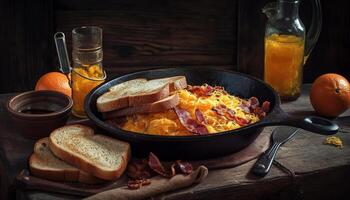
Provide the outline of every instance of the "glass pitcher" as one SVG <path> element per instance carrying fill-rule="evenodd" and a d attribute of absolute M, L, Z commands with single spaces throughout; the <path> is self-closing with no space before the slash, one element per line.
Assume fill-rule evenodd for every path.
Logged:
<path fill-rule="evenodd" d="M 299 10 L 300 0 L 280 0 L 277 2 L 273 2 L 266 5 L 262 10 L 268 18 L 265 31 L 265 46 L 264 69 L 264 80 L 274 88 L 279 94 L 282 100 L 295 100 L 300 96 L 302 80 L 302 68 L 310 54 L 318 39 L 321 30 L 322 20 L 322 14 L 320 2 L 319 0 L 311 0 L 313 9 L 312 19 L 310 27 L 306 35 L 305 28 L 298 14 Z"/>

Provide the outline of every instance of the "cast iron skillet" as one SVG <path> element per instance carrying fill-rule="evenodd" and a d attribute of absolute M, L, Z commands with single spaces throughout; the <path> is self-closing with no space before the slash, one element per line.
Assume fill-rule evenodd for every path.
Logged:
<path fill-rule="evenodd" d="M 334 134 L 338 131 L 338 126 L 330 121 L 322 118 L 316 117 L 297 118 L 289 115 L 282 111 L 280 107 L 280 100 L 278 96 L 271 87 L 259 80 L 250 76 L 236 72 L 226 71 L 204 68 L 205 69 L 177 68 L 169 68 L 165 69 L 157 69 L 142 71 L 125 75 L 107 82 L 90 92 L 85 101 L 85 110 L 89 118 L 98 126 L 104 130 L 111 136 L 129 142 L 132 146 L 133 155 L 139 157 L 145 156 L 151 151 L 163 159 L 201 159 L 219 156 L 238 151 L 250 144 L 260 133 L 263 127 L 277 125 L 288 125 L 298 127 L 313 132 L 326 135 Z M 266 100 L 271 103 L 271 110 L 265 118 L 258 122 L 242 128 L 210 135 L 194 136 L 161 136 L 140 134 L 123 130 L 112 126 L 106 123 L 102 120 L 101 115 L 97 110 L 96 105 L 97 98 L 108 90 L 112 86 L 125 81 L 137 78 L 144 78 L 149 79 L 169 77 L 169 76 L 182 75 L 186 76 L 188 83 L 192 85 L 201 85 L 205 83 L 222 86 L 231 94 L 237 95 L 244 98 L 257 97 L 262 102 Z"/>

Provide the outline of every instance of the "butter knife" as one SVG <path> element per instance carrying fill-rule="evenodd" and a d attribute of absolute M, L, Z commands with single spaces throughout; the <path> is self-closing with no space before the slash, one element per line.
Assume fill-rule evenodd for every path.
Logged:
<path fill-rule="evenodd" d="M 252 173 L 257 176 L 261 177 L 266 175 L 269 171 L 271 167 L 273 161 L 280 146 L 282 145 L 289 140 L 297 133 L 299 129 L 294 127 L 282 126 L 281 126 L 274 129 L 272 135 L 272 144 L 259 158 L 255 164 L 252 169 Z"/>

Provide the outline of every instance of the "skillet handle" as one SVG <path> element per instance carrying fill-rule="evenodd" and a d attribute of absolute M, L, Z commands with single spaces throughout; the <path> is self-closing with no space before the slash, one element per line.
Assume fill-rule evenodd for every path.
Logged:
<path fill-rule="evenodd" d="M 337 133 L 339 128 L 339 126 L 335 123 L 327 119 L 319 117 L 313 116 L 311 116 L 303 118 L 298 118 L 287 115 L 286 117 L 281 120 L 280 124 L 283 125 L 287 125 L 296 127 L 301 128 L 308 131 L 323 135 L 332 135 Z"/>
<path fill-rule="evenodd" d="M 271 113 L 264 118 L 260 124 L 260 126 L 278 126 L 282 125 L 291 126 L 303 129 L 312 132 L 322 135 L 332 135 L 337 133 L 339 129 L 339 126 L 334 122 L 330 120 L 320 117 L 314 116 L 302 117 L 300 116 L 290 115 L 284 112 L 280 107 L 276 107 Z"/>

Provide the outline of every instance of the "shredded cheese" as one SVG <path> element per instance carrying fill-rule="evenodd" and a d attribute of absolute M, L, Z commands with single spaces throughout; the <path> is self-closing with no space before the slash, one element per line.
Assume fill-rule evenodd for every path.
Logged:
<path fill-rule="evenodd" d="M 195 110 L 198 109 L 203 115 L 207 123 L 205 125 L 209 133 L 214 133 L 236 129 L 241 127 L 243 127 L 236 122 L 224 116 L 219 115 L 213 111 L 213 108 L 219 105 L 223 105 L 227 108 L 232 110 L 236 116 L 247 121 L 250 124 L 259 121 L 258 115 L 253 113 L 246 113 L 239 105 L 243 102 L 247 101 L 236 96 L 228 94 L 225 90 L 215 90 L 208 96 L 199 96 L 186 89 L 182 89 L 175 92 L 179 95 L 180 101 L 178 107 L 187 111 L 192 119 L 196 119 Z M 181 124 L 174 110 L 171 109 L 166 111 L 158 113 L 142 114 L 138 114 L 126 117 L 126 123 L 122 124 L 122 129 L 130 131 L 148 134 L 173 136 L 180 135 L 194 135 L 185 128 Z M 200 87 L 207 87 L 204 85 Z"/>
<path fill-rule="evenodd" d="M 343 145 L 342 142 L 340 138 L 335 136 L 329 136 L 331 137 L 327 137 L 323 143 L 323 144 L 336 146 L 337 147 L 341 149 L 342 147 L 343 149 Z"/>

